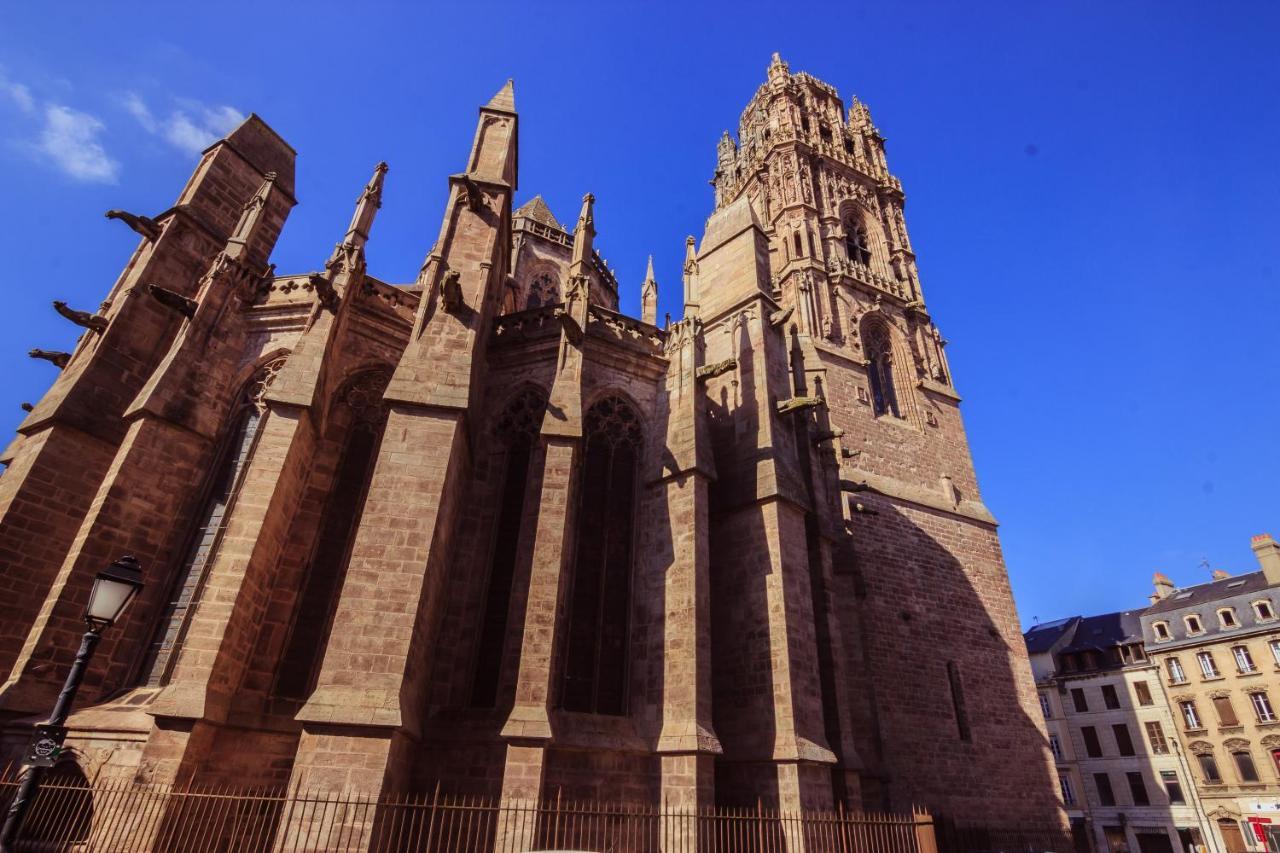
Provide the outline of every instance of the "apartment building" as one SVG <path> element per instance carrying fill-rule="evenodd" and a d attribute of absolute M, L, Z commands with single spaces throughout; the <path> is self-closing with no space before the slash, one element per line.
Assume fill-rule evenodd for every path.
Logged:
<path fill-rule="evenodd" d="M 1167 577 L 1157 574 L 1151 606 L 1141 615 L 1142 637 L 1152 662 L 1161 672 L 1160 685 L 1177 720 L 1176 735 L 1192 767 L 1192 781 L 1222 849 L 1228 853 L 1280 850 L 1280 692 L 1280 545 L 1268 534 L 1253 537 L 1252 547 L 1262 570 L 1235 577 L 1219 571 L 1209 583 L 1177 589 Z"/>
<path fill-rule="evenodd" d="M 1206 843 L 1210 831 L 1192 786 L 1189 766 L 1178 746 L 1173 714 L 1160 687 L 1158 666 L 1145 654 L 1139 611 L 1128 611 L 1083 617 L 1075 616 L 1036 626 L 1025 635 L 1059 781 L 1062 799 L 1070 819 L 1076 850 L 1103 853 L 1192 853 L 1219 848 Z"/>

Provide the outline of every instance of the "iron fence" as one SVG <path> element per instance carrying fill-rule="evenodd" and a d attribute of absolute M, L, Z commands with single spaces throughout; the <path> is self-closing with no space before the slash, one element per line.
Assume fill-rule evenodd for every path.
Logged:
<path fill-rule="evenodd" d="M 146 851 L 182 853 L 301 853 L 305 851 L 429 851 L 433 853 L 514 853 L 530 850 L 570 850 L 609 853 L 781 853 L 793 851 L 832 853 L 947 853 L 972 850 L 1005 853 L 1051 850 L 1055 847 L 995 846 L 967 847 L 968 843 L 999 841 L 988 836 L 970 838 L 951 826 L 947 847 L 935 842 L 933 820 L 927 813 L 789 812 L 758 808 L 684 809 L 561 799 L 537 802 L 500 802 L 491 798 L 430 793 L 362 797 L 300 791 L 136 784 L 124 779 L 94 783 L 54 777 L 41 787 L 14 849 L 23 853 Z M 7 807 L 19 783 L 16 772 L 0 773 L 0 806 Z"/>

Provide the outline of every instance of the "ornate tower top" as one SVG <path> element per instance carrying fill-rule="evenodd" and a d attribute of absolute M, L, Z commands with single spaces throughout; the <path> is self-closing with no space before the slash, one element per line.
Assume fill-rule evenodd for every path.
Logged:
<path fill-rule="evenodd" d="M 883 153 L 883 139 L 873 124 L 867 106 L 854 97 L 847 114 L 836 88 L 804 72 L 792 73 L 788 64 L 775 52 L 767 73 L 767 81 L 758 89 L 741 116 L 737 142 L 726 132 L 718 144 L 716 172 L 712 182 L 716 189 L 716 204 L 719 209 L 734 200 L 778 149 L 793 148 L 802 153 L 818 155 L 841 165 L 864 179 L 869 185 L 900 193 L 901 183 L 888 172 Z"/>

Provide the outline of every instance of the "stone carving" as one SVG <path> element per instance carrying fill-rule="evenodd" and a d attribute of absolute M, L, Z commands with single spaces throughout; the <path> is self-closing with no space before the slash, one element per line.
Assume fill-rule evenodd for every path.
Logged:
<path fill-rule="evenodd" d="M 732 358 L 720 361 L 713 364 L 703 366 L 697 369 L 696 376 L 699 381 L 704 381 L 734 370 L 737 366 L 737 360 Z"/>
<path fill-rule="evenodd" d="M 272 359 L 261 366 L 251 381 L 246 393 L 249 400 L 260 413 L 266 410 L 266 394 L 272 384 L 287 361 L 289 355 L 285 354 Z"/>
<path fill-rule="evenodd" d="M 784 309 L 772 312 L 769 317 L 769 322 L 772 327 L 781 327 L 790 317 L 794 311 L 794 306 L 790 306 Z"/>
<path fill-rule="evenodd" d="M 460 280 L 460 272 L 451 269 L 445 271 L 441 277 L 439 287 L 439 293 L 440 303 L 446 312 L 453 313 L 463 306 L 463 301 Z"/>
<path fill-rule="evenodd" d="M 776 405 L 777 414 L 784 415 L 796 411 L 804 410 L 821 406 L 824 402 L 821 398 L 813 396 L 798 396 L 787 400 L 779 401 Z"/>
<path fill-rule="evenodd" d="M 55 300 L 51 303 L 55 310 L 62 316 L 76 325 L 101 333 L 107 328 L 109 321 L 105 317 L 87 312 L 69 308 L 66 302 Z"/>
<path fill-rule="evenodd" d="M 49 361 L 59 368 L 65 368 L 69 362 L 71 354 L 63 351 L 49 351 L 36 348 L 32 348 L 28 354 L 31 358 Z"/>
<path fill-rule="evenodd" d="M 146 216 L 136 215 L 120 209 L 113 209 L 106 212 L 105 217 L 109 219 L 115 219 L 123 222 L 134 231 L 144 237 L 150 242 L 154 242 L 162 234 L 162 226 Z"/>
<path fill-rule="evenodd" d="M 313 273 L 309 278 L 309 282 L 316 292 L 317 298 L 321 306 L 326 309 L 332 311 L 336 310 L 340 298 L 328 276 Z"/>
<path fill-rule="evenodd" d="M 196 312 L 199 303 L 195 300 L 156 284 L 148 284 L 147 290 L 153 298 L 162 305 L 182 315 L 188 319 L 192 318 Z"/>
<path fill-rule="evenodd" d="M 459 199 L 466 204 L 469 210 L 476 212 L 487 207 L 485 196 L 479 185 L 467 174 L 461 174 L 460 179 L 460 188 Z"/>

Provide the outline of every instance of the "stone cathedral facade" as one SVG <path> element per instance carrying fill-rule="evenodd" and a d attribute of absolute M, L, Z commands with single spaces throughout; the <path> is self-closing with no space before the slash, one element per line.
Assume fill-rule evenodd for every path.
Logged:
<path fill-rule="evenodd" d="M 286 275 L 268 262 L 294 201 L 294 150 L 255 115 L 208 149 L 174 205 L 154 217 L 112 212 L 142 238 L 97 312 L 58 309 L 85 329 L 72 353 L 37 353 L 61 369 L 4 453 L 0 492 L 0 724 L 13 754 L 52 704 L 75 650 L 92 574 L 125 552 L 142 561 L 147 585 L 122 622 L 106 632 L 70 722 L 69 753 L 88 777 L 366 792 L 443 789 L 523 801 L 553 795 L 642 803 L 802 808 L 923 806 L 957 819 L 1056 827 L 1062 822 L 1050 757 L 993 518 L 980 499 L 944 343 L 924 297 L 896 180 L 868 108 L 775 57 L 739 124 L 716 148 L 714 206 L 701 239 L 688 238 L 681 286 L 661 287 L 682 318 L 659 324 L 653 267 L 643 284 L 640 319 L 619 312 L 618 281 L 599 253 L 592 196 L 562 225 L 538 196 L 517 207 L 517 113 L 510 83 L 483 107 L 464 169 L 453 175 L 438 237 L 413 284 L 384 282 L 365 263 L 388 167 L 379 164 L 320 271 Z"/>

